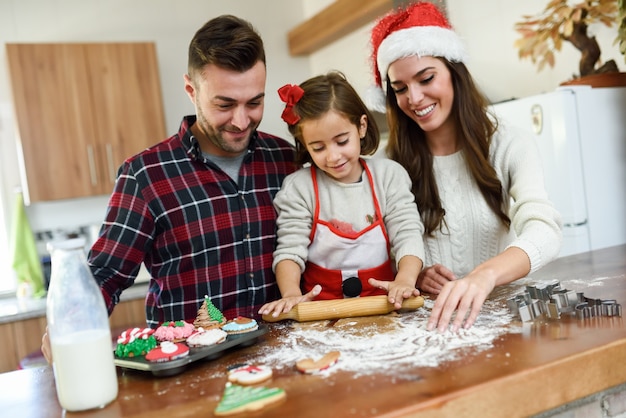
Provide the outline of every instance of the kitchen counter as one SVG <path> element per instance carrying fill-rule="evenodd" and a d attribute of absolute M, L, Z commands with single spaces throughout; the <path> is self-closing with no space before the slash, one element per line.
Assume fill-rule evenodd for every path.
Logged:
<path fill-rule="evenodd" d="M 599 317 L 583 319 L 564 314 L 559 320 L 541 318 L 529 323 L 522 323 L 514 318 L 510 323 L 511 330 L 494 339 L 491 346 L 442 361 L 434 367 L 426 365 L 407 366 L 399 373 L 388 373 L 381 358 L 382 367 L 363 376 L 338 368 L 319 375 L 299 374 L 291 364 L 283 364 L 264 385 L 283 388 L 287 394 L 286 401 L 256 413 L 255 417 L 291 416 L 317 418 L 322 416 L 445 417 L 456 416 L 511 417 L 532 416 L 604 391 L 614 391 L 626 382 L 626 328 L 622 317 Z M 217 359 L 193 363 L 183 373 L 168 377 L 156 377 L 147 372 L 118 368 L 119 395 L 116 401 L 101 410 L 81 413 L 80 417 L 142 417 L 157 414 L 171 417 L 210 416 L 223 393 L 227 366 L 260 358 L 269 350 L 288 350 L 286 343 L 295 323 L 269 324 L 269 333 L 261 337 L 256 345 L 230 351 Z M 532 275 L 531 279 L 548 282 L 554 280 L 574 286 L 588 296 L 614 299 L 624 307 L 626 303 L 626 244 L 560 259 Z M 49 366 L 0 374 L 0 386 L 14 388 L 10 391 L 0 391 L 0 403 L 6 416 L 34 417 L 63 415 L 56 397 L 53 373 Z M 506 307 L 506 292 L 517 293 L 522 286 L 518 284 L 502 287 L 493 303 Z M 399 341 L 389 347 L 401 347 L 407 342 Z"/>
<path fill-rule="evenodd" d="M 33 318 L 46 317 L 46 298 L 35 299 L 31 298 L 20 299 L 15 297 L 0 299 L 0 324 L 14 322 Z M 127 301 L 146 297 L 147 292 L 148 282 L 139 282 L 123 292 L 119 301 Z"/>
<path fill-rule="evenodd" d="M 41 337 L 45 331 L 47 323 L 46 316 L 46 298 L 38 299 L 27 299 L 8 298 L 0 300 L 0 333 L 3 343 L 0 347 L 0 373 L 23 368 L 36 367 L 47 364 L 40 353 Z M 145 298 L 148 282 L 137 283 L 122 293 L 121 300 L 109 318 L 113 335 L 120 330 L 145 324 Z"/>

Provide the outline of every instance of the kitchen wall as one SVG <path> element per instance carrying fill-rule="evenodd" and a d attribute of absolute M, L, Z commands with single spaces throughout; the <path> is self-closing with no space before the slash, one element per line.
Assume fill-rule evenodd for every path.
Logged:
<path fill-rule="evenodd" d="M 548 68 L 538 72 L 535 65 L 529 60 L 518 60 L 517 50 L 513 45 L 518 36 L 513 27 L 525 15 L 535 15 L 542 12 L 549 0 L 526 0 L 522 1 L 504 0 L 445 0 L 450 22 L 465 43 L 469 56 L 468 66 L 478 84 L 491 101 L 495 102 L 516 97 L 523 97 L 553 90 L 562 82 L 571 79 L 572 74 L 577 72 L 580 53 L 568 43 L 564 43 L 562 51 L 555 53 L 556 66 L 552 69 Z M 368 24 L 351 34 L 311 55 L 311 69 L 314 74 L 326 72 L 331 69 L 341 69 L 354 85 L 359 93 L 363 95 L 372 81 L 370 62 L 369 34 L 372 24 Z M 595 35 L 601 48 L 603 60 L 614 59 L 621 70 L 626 72 L 626 63 L 614 41 L 617 34 L 617 27 L 608 28 L 601 24 L 591 26 L 589 32 Z M 332 2 L 332 0 L 304 0 L 307 14 L 317 10 Z M 579 2 L 571 0 L 571 4 Z"/>
<path fill-rule="evenodd" d="M 183 89 L 182 77 L 186 70 L 186 49 L 193 34 L 207 19 L 223 13 L 232 13 L 252 21 L 265 40 L 268 58 L 268 79 L 265 117 L 261 129 L 287 137 L 288 133 L 279 117 L 283 107 L 274 92 L 285 83 L 299 83 L 311 75 L 337 69 L 344 72 L 360 93 L 364 94 L 371 81 L 368 44 L 370 24 L 307 57 L 292 57 L 288 54 L 287 31 L 329 4 L 333 0 L 228 0 L 135 0 L 131 1 L 111 0 L 104 2 L 93 0 L 1 0 L 0 5 L 0 41 L 4 42 L 55 42 L 154 41 L 157 47 L 167 128 L 168 132 L 174 132 L 182 116 L 194 111 Z M 478 83 L 492 101 L 526 96 L 552 90 L 577 70 L 579 53 L 567 43 L 556 57 L 556 67 L 538 72 L 530 61 L 520 61 L 512 44 L 517 37 L 512 25 L 526 14 L 535 14 L 543 10 L 548 0 L 513 1 L 509 0 L 446 0 L 450 21 L 467 45 L 470 58 L 468 65 Z M 0 222 L 0 278 L 5 277 L 8 251 L 6 240 L 14 196 L 13 191 L 19 184 L 16 143 L 5 49 L 0 50 L 0 220 L 4 214 L 5 223 Z M 35 204 L 27 209 L 34 229 L 72 228 L 79 222 L 83 224 L 100 222 L 104 213 L 107 196 L 97 198 Z M 625 68 L 623 57 L 613 43 L 617 30 L 598 25 L 591 28 L 598 39 L 603 52 L 603 59 L 615 59 L 621 69 Z"/>
<path fill-rule="evenodd" d="M 178 127 L 182 116 L 193 113 L 193 107 L 183 89 L 183 75 L 186 71 L 188 44 L 196 30 L 209 19 L 224 13 L 235 14 L 252 22 L 261 34 L 266 45 L 268 74 L 265 116 L 261 126 L 262 130 L 287 137 L 288 132 L 279 116 L 282 110 L 276 90 L 288 80 L 299 80 L 310 76 L 309 61 L 307 57 L 292 58 L 288 52 L 286 33 L 290 26 L 304 19 L 302 2 L 287 0 L 175 0 L 106 0 L 1 0 L 0 5 L 0 122 L 0 290 L 11 286 L 7 240 L 14 199 L 14 190 L 20 183 L 17 160 L 16 135 L 4 43 L 27 42 L 95 42 L 154 41 L 156 45 L 163 97 L 167 131 L 172 134 Z M 77 226 L 102 222 L 108 196 L 94 198 L 34 204 L 27 208 L 33 230 L 73 229 Z M 165 138 L 154 138 L 155 143 Z"/>

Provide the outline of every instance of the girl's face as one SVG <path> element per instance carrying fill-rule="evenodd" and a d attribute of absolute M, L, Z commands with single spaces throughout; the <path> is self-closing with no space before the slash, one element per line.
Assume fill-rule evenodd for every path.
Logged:
<path fill-rule="evenodd" d="M 367 115 L 362 115 L 359 126 L 353 124 L 343 115 L 331 109 L 318 119 L 306 120 L 302 121 L 300 128 L 303 143 L 310 155 L 315 165 L 331 177 L 343 183 L 353 183 L 361 180 L 362 168 L 359 161 L 361 149 L 360 140 L 366 133 L 367 125 Z"/>
<path fill-rule="evenodd" d="M 435 134 L 439 131 L 446 131 L 455 123 L 451 117 L 454 94 L 450 72 L 443 62 L 439 59 L 427 56 L 423 57 L 409 56 L 395 61 L 389 66 L 388 75 L 391 87 L 395 93 L 398 106 L 407 116 L 416 122 L 427 135 Z"/>

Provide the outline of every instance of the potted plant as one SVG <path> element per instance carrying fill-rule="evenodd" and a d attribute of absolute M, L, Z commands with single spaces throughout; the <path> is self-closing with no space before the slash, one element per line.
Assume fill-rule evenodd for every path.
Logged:
<path fill-rule="evenodd" d="M 601 53 L 600 48 L 594 36 L 588 34 L 588 27 L 595 23 L 602 23 L 609 27 L 615 24 L 619 25 L 617 41 L 623 54 L 626 49 L 626 33 L 624 7 L 625 0 L 587 0 L 574 4 L 569 0 L 550 0 L 543 12 L 535 16 L 524 15 L 522 21 L 515 24 L 515 29 L 523 36 L 515 42 L 520 59 L 530 58 L 532 62 L 538 65 L 538 71 L 542 70 L 547 65 L 553 68 L 555 60 L 555 52 L 560 51 L 562 46 L 563 42 L 569 42 L 581 52 L 577 78 L 607 73 L 619 74 L 619 70 L 614 60 L 602 63 L 600 59 Z"/>

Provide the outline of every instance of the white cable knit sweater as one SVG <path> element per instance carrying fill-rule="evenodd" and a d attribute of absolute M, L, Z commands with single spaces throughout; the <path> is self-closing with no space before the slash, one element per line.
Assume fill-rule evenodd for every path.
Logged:
<path fill-rule="evenodd" d="M 506 201 L 510 201 L 508 212 L 512 222 L 508 232 L 488 206 L 469 171 L 462 151 L 446 156 L 435 156 L 433 166 L 440 196 L 445 213 L 447 229 L 435 231 L 435 237 L 425 238 L 425 267 L 438 263 L 450 269 L 460 278 L 468 274 L 473 268 L 511 246 L 519 247 L 529 256 L 532 273 L 558 256 L 562 239 L 560 215 L 549 200 L 545 188 L 540 156 L 534 142 L 522 131 L 502 123 L 493 139 L 490 150 L 490 160 L 495 169 L 504 189 Z"/>

